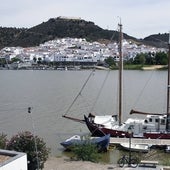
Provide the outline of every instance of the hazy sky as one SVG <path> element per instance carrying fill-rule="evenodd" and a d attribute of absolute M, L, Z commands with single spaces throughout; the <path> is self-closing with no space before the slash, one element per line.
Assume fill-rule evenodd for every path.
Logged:
<path fill-rule="evenodd" d="M 97 25 L 105 29 L 116 30 L 120 17 L 123 25 L 123 32 L 135 37 L 139 38 L 143 38 L 151 34 L 164 33 L 168 33 L 170 29 L 170 0 L 0 0 L 0 26 L 5 27 L 15 27 L 19 28 L 24 27 L 29 28 L 39 24 L 46 21 L 51 18 L 55 18 L 59 16 L 76 17 L 80 17 L 85 20 L 94 22 Z"/>

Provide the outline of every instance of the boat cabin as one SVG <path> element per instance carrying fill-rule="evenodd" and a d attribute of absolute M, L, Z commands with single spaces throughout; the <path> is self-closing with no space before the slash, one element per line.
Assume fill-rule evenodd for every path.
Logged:
<path fill-rule="evenodd" d="M 147 132 L 148 130 L 155 131 L 160 131 L 158 132 L 163 131 L 165 131 L 166 125 L 166 115 L 160 115 L 162 116 L 158 115 L 147 115 L 147 116 L 144 122 L 147 128 L 148 123 L 149 124 L 152 125 L 150 124 L 154 125 L 153 128 L 154 129 L 146 129 Z"/>
<path fill-rule="evenodd" d="M 147 132 L 164 132 L 166 127 L 166 115 L 147 115 L 146 119 L 138 119 L 130 118 L 125 121 L 121 126 L 120 130 L 125 131 L 129 132 L 127 131 L 130 129 L 131 129 L 134 137 L 143 137 L 143 134 Z"/>

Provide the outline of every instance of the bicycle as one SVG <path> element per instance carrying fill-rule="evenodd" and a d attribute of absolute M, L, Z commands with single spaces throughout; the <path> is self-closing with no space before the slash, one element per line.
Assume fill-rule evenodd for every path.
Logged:
<path fill-rule="evenodd" d="M 130 157 L 129 159 L 129 156 L 123 155 L 118 161 L 119 167 L 124 167 L 125 164 L 127 164 L 132 167 L 134 168 L 138 166 L 138 159 L 136 158 L 132 158 Z"/>

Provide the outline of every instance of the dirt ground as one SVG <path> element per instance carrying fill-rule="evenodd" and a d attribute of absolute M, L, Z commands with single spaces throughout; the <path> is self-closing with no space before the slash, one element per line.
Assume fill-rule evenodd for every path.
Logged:
<path fill-rule="evenodd" d="M 137 168 L 126 167 L 128 166 L 121 168 L 120 169 L 118 165 L 111 164 L 107 164 L 95 163 L 84 161 L 73 161 L 69 159 L 71 158 L 65 157 L 51 157 L 46 161 L 45 165 L 44 170 L 81 170 L 113 170 L 111 169 L 118 170 L 138 170 L 138 166 Z M 170 167 L 162 167 L 161 170 L 170 170 Z M 157 168 L 155 169 L 157 170 Z M 158 169 L 160 170 L 160 168 Z"/>
<path fill-rule="evenodd" d="M 95 163 L 84 161 L 71 161 L 70 158 L 64 157 L 54 158 L 56 157 L 50 157 L 45 164 L 44 170 L 81 170 L 79 169 L 84 170 L 102 170 L 113 169 L 117 169 L 116 166 L 116 165 Z"/>

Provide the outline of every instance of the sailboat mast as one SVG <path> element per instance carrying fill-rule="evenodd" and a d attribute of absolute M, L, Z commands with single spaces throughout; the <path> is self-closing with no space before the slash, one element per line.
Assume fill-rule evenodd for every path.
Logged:
<path fill-rule="evenodd" d="M 167 87 L 167 117 L 166 130 L 169 131 L 170 131 L 170 32 L 169 34 L 168 49 L 168 80 L 167 84 L 168 82 Z"/>
<path fill-rule="evenodd" d="M 118 24 L 119 28 L 119 125 L 121 125 L 122 119 L 122 79 L 123 63 L 122 48 L 122 41 L 123 37 L 122 30 L 122 26 L 121 21 L 119 25 Z"/>

